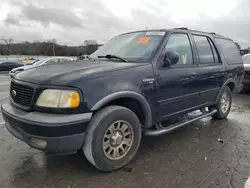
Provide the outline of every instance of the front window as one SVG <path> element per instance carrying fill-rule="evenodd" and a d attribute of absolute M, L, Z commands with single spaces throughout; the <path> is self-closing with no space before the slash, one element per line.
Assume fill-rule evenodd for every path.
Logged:
<path fill-rule="evenodd" d="M 36 66 L 42 65 L 43 63 L 47 61 L 45 58 L 44 60 L 40 60 L 34 63 L 33 65 Z"/>
<path fill-rule="evenodd" d="M 59 59 L 51 59 L 47 61 L 43 64 L 49 64 L 58 63 L 59 61 Z"/>
<path fill-rule="evenodd" d="M 174 33 L 176 34 L 172 34 L 169 38 L 166 46 L 165 47 L 165 52 L 171 51 L 176 52 L 179 56 L 179 60 L 177 63 L 177 65 L 181 65 L 188 66 L 193 64 L 193 58 L 191 46 L 188 35 L 187 34 L 179 33 Z"/>
<path fill-rule="evenodd" d="M 165 34 L 165 32 L 157 31 L 145 31 L 143 32 L 139 32 L 131 33 L 120 35 L 114 38 L 109 41 L 102 47 L 95 52 L 89 57 L 94 58 L 98 58 L 98 56 L 104 56 L 109 54 L 112 55 L 117 56 L 128 61 L 149 61 L 153 56 L 157 50 Z"/>

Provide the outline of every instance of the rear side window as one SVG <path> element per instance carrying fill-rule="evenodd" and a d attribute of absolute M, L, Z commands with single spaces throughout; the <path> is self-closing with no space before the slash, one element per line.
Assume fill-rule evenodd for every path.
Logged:
<path fill-rule="evenodd" d="M 202 64 L 211 64 L 218 63 L 218 56 L 214 46 L 211 40 L 205 36 L 203 36 L 193 35 L 193 37 L 197 47 L 199 58 L 199 63 Z"/>
<path fill-rule="evenodd" d="M 242 63 L 242 60 L 239 52 L 234 42 L 230 40 L 227 39 L 215 38 L 216 43 L 217 43 L 221 50 L 224 56 L 227 63 L 230 64 L 238 64 Z"/>

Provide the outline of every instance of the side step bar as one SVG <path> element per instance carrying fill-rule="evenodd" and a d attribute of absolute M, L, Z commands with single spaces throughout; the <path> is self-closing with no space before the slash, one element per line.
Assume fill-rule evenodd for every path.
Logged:
<path fill-rule="evenodd" d="M 155 130 L 145 130 L 144 134 L 148 136 L 156 136 L 164 134 L 169 133 L 172 131 L 181 127 L 183 127 L 183 126 L 198 120 L 212 115 L 216 113 L 217 111 L 218 110 L 214 109 L 208 112 L 195 117 L 191 119 L 184 122 L 179 123 L 171 125 L 168 127 Z"/>

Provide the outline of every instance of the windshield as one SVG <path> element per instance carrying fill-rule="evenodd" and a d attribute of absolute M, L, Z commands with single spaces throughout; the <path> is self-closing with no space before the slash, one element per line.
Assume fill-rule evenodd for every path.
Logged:
<path fill-rule="evenodd" d="M 165 32 L 156 31 L 144 32 L 146 31 L 142 32 L 138 32 L 120 35 L 114 38 L 109 41 L 102 47 L 95 52 L 89 57 L 94 58 L 98 58 L 98 56 L 104 56 L 108 54 L 120 57 L 121 58 L 130 61 L 149 61 L 155 53 L 157 49 L 165 34 Z"/>
<path fill-rule="evenodd" d="M 40 60 L 34 63 L 33 65 L 36 66 L 41 65 L 48 60 L 46 59 L 42 60 Z"/>

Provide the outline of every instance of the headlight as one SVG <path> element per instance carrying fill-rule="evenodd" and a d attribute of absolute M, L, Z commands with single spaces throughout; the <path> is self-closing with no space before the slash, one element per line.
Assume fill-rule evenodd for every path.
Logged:
<path fill-rule="evenodd" d="M 69 90 L 63 90 L 49 89 L 45 89 L 40 95 L 36 103 L 38 107 L 39 106 L 41 107 L 60 108 L 75 108 L 79 106 L 80 102 L 80 96 L 78 92 L 77 91 Z"/>

